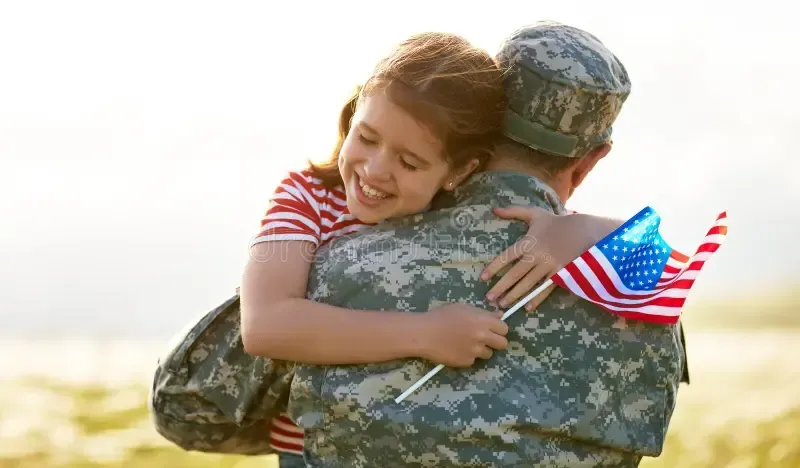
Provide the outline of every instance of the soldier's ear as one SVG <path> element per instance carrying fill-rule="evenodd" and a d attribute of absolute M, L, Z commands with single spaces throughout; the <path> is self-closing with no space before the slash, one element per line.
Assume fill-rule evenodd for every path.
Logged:
<path fill-rule="evenodd" d="M 480 167 L 481 161 L 477 158 L 473 158 L 465 164 L 458 168 L 452 170 L 445 179 L 442 188 L 445 190 L 451 191 L 460 185 L 476 170 Z"/>
<path fill-rule="evenodd" d="M 570 192 L 574 191 L 583 181 L 596 164 L 610 152 L 611 148 L 611 143 L 605 143 L 596 147 L 580 159 L 573 167 L 571 178 L 571 184 L 572 186 Z"/>

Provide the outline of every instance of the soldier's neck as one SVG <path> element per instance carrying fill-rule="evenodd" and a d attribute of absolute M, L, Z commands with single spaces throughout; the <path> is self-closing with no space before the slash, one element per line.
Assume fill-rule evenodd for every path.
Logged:
<path fill-rule="evenodd" d="M 516 160 L 515 158 L 500 157 L 490 158 L 484 170 L 489 171 L 511 171 L 520 172 L 535 177 L 548 185 L 558 196 L 564 204 L 570 196 L 570 187 L 565 177 L 553 177 L 544 171 L 529 166 Z"/>

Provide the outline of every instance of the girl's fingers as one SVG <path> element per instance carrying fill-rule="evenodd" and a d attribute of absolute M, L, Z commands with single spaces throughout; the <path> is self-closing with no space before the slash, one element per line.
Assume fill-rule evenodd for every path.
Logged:
<path fill-rule="evenodd" d="M 533 220 L 542 212 L 547 211 L 542 208 L 535 206 L 511 205 L 506 207 L 498 207 L 493 210 L 496 215 L 504 219 L 515 219 L 523 221 L 529 224 Z"/>
<path fill-rule="evenodd" d="M 557 284 L 552 284 L 547 288 L 535 297 L 525 305 L 525 309 L 530 312 L 539 306 L 552 292 L 556 288 Z"/>
<path fill-rule="evenodd" d="M 501 298 L 503 304 L 508 303 L 509 305 L 526 296 L 533 291 L 537 284 L 541 283 L 545 279 L 549 277 L 551 272 L 550 265 L 545 263 L 538 264 L 532 269 L 518 282 L 514 286 L 510 291 Z"/>
<path fill-rule="evenodd" d="M 510 263 L 516 260 L 525 254 L 525 248 L 531 248 L 534 244 L 527 239 L 527 237 L 524 237 L 505 250 L 486 266 L 481 274 L 481 279 L 487 281 L 493 277 Z"/>
<path fill-rule="evenodd" d="M 481 346 L 477 351 L 477 357 L 487 360 L 491 358 L 493 354 L 493 350 L 487 346 Z"/>
<path fill-rule="evenodd" d="M 499 281 L 490 289 L 486 296 L 487 300 L 494 301 L 499 298 L 508 290 L 515 285 L 518 281 L 524 277 L 535 264 L 528 262 L 520 261 L 501 277 Z M 500 307 L 505 307 L 505 303 L 500 303 Z"/>

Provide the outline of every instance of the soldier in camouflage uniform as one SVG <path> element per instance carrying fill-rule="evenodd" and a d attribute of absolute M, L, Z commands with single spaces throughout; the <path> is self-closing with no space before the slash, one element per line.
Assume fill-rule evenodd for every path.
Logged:
<path fill-rule="evenodd" d="M 657 456 L 662 449 L 683 369 L 684 356 L 677 327 L 626 321 L 559 288 L 533 313 L 519 313 L 509 318 L 508 348 L 466 370 L 445 369 L 401 403 L 393 400 L 428 371 L 432 364 L 419 360 L 400 360 L 370 365 L 334 366 L 296 365 L 289 403 L 290 416 L 305 430 L 306 463 L 315 467 L 537 467 L 636 467 L 643 456 Z M 341 238 L 319 249 L 309 282 L 308 299 L 342 307 L 422 313 L 444 302 L 461 302 L 487 309 L 494 307 L 484 299 L 491 285 L 478 277 L 486 264 L 527 232 L 524 222 L 498 219 L 491 208 L 510 205 L 534 205 L 561 215 L 573 188 L 559 175 L 594 157 L 595 161 L 608 152 L 611 127 L 630 91 L 629 77 L 619 60 L 593 36 L 579 29 L 555 23 L 541 23 L 520 29 L 508 38 L 497 57 L 507 70 L 509 98 L 506 133 L 512 143 L 503 143 L 490 167 L 459 188 L 438 198 L 430 212 L 381 223 L 372 230 Z M 548 171 L 536 167 L 541 161 L 549 161 Z"/>

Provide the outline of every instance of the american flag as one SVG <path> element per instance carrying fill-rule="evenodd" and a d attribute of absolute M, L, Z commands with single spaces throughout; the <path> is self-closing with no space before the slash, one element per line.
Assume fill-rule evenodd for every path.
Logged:
<path fill-rule="evenodd" d="M 660 217 L 652 208 L 646 207 L 613 232 L 562 269 L 551 278 L 553 282 L 575 294 L 606 309 L 610 312 L 627 318 L 652 322 L 673 324 L 679 320 L 682 306 L 699 272 L 707 260 L 721 245 L 727 234 L 727 218 L 726 211 L 720 214 L 693 256 L 689 257 L 671 248 L 659 233 Z"/>

